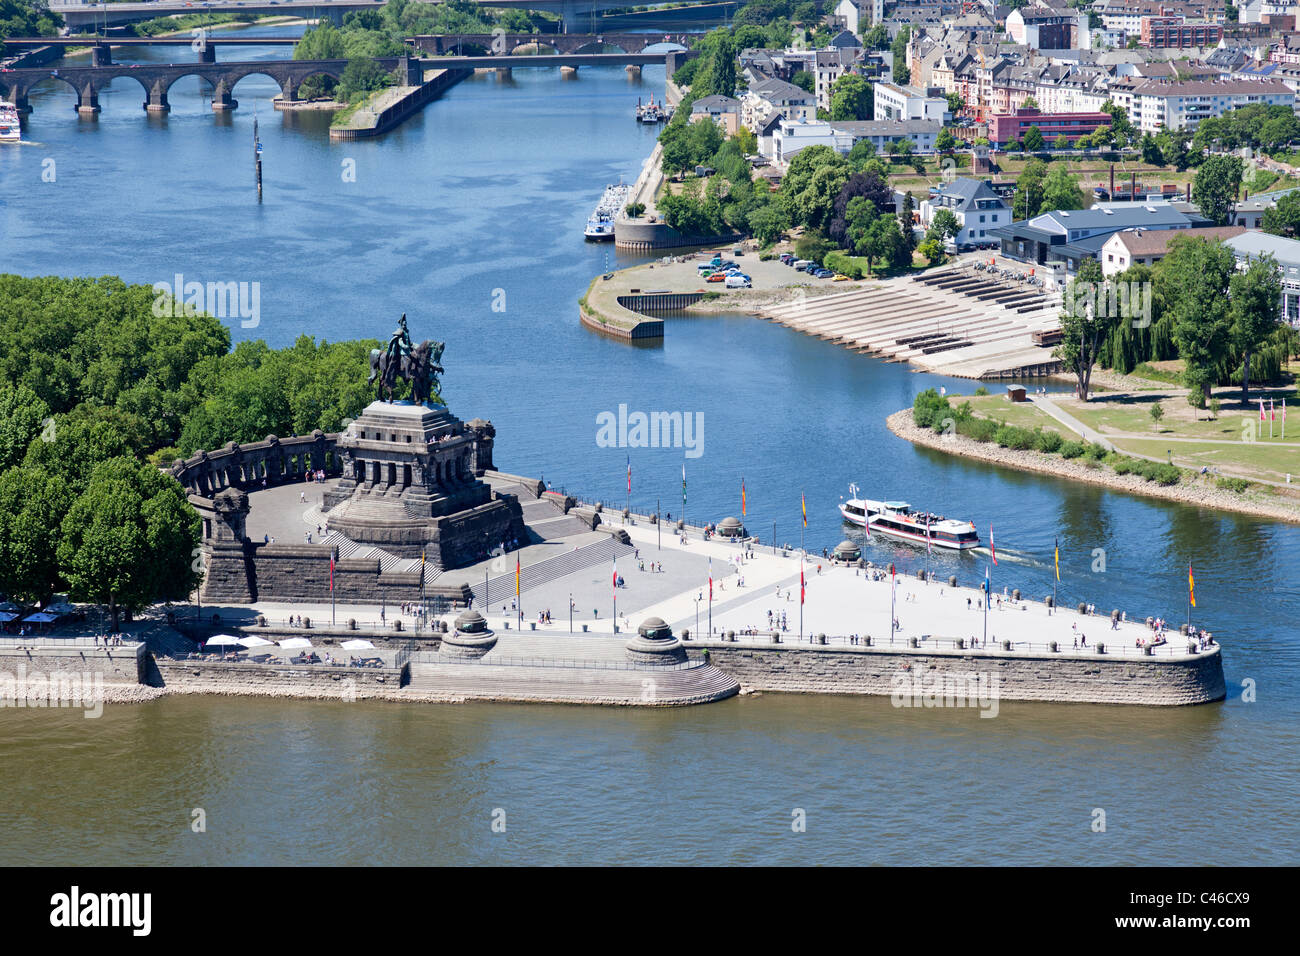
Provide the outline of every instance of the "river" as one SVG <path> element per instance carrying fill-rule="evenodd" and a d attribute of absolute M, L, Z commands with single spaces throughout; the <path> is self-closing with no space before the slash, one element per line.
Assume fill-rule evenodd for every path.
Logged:
<path fill-rule="evenodd" d="M 995 585 L 1051 593 L 1053 540 L 1061 545 L 1060 599 L 1184 620 L 1188 564 L 1198 580 L 1195 619 L 1222 640 L 1229 700 L 1189 710 L 1003 704 L 997 720 L 979 719 L 975 710 L 895 710 L 884 700 L 766 695 L 669 713 L 494 705 L 434 706 L 180 699 L 111 707 L 95 722 L 70 712 L 0 712 L 5 839 L 0 862 L 362 863 L 471 862 L 1296 863 L 1296 746 L 1300 528 L 1148 499 L 943 456 L 893 437 L 883 420 L 931 384 L 969 393 L 974 383 L 911 372 L 743 315 L 669 319 L 663 348 L 630 348 L 581 329 L 575 302 L 599 271 L 646 260 L 582 241 L 582 227 L 606 183 L 634 179 L 656 133 L 632 122 L 635 100 L 663 93 L 662 67 L 633 80 L 618 68 L 583 69 L 571 80 L 552 70 L 517 69 L 509 82 L 488 74 L 463 82 L 395 132 L 375 141 L 329 144 L 326 114 L 276 114 L 273 81 L 254 75 L 235 87 L 240 109 L 217 119 L 194 78 L 171 88 L 169 117 L 146 118 L 140 85 L 125 78 L 101 94 L 98 120 L 77 119 L 71 88 L 52 79 L 35 90 L 23 147 L 0 149 L 0 269 L 27 274 L 114 274 L 142 283 L 188 279 L 260 283 L 260 324 L 232 332 L 283 347 L 300 335 L 385 338 L 405 311 L 414 337 L 446 340 L 444 395 L 461 418 L 488 417 L 497 426 L 497 466 L 621 504 L 631 455 L 634 509 L 681 512 L 684 463 L 691 521 L 739 513 L 743 478 L 751 532 L 798 543 L 801 494 L 808 500 L 807 545 L 829 548 L 846 535 L 835 507 L 853 480 L 870 496 L 904 499 L 996 529 Z M 619 408 L 700 414 L 703 450 L 597 448 L 596 416 Z M 935 555 L 937 572 L 982 578 L 988 555 Z M 866 556 L 917 568 L 924 552 L 875 541 Z M 253 185 L 252 130 L 255 115 L 265 149 L 265 196 L 259 205 Z M 150 47 L 116 59 L 174 63 L 193 54 Z M 284 52 L 260 46 L 218 57 L 273 58 Z M 208 833 L 191 833 L 190 811 L 207 810 Z M 1107 833 L 1090 831 L 1094 807 L 1107 810 Z M 795 807 L 808 811 L 807 833 L 790 831 Z M 507 833 L 491 832 L 494 809 L 506 811 Z"/>

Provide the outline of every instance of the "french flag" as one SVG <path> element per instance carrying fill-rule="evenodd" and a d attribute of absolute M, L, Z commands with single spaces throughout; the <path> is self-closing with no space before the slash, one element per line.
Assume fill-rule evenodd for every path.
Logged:
<path fill-rule="evenodd" d="M 993 565 L 997 565 L 997 561 L 994 540 L 993 526 L 990 524 L 990 549 Z"/>

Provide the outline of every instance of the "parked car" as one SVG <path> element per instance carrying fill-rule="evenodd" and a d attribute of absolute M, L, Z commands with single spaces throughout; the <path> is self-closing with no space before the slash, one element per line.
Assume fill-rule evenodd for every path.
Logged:
<path fill-rule="evenodd" d="M 833 281 L 839 282 L 840 281 L 849 281 L 850 277 L 846 275 L 837 273 L 833 277 Z"/>
<path fill-rule="evenodd" d="M 750 278 L 743 275 L 733 275 L 726 278 L 725 282 L 726 288 L 750 288 L 752 285 Z"/>
<path fill-rule="evenodd" d="M 833 277 L 834 273 L 830 270 L 822 268 L 816 271 L 815 277 L 821 279 Z"/>
<path fill-rule="evenodd" d="M 798 271 L 803 272 L 808 271 L 813 264 L 810 260 L 799 260 L 794 263 L 794 268 Z"/>
<path fill-rule="evenodd" d="M 787 265 L 793 265 L 797 258 L 791 253 L 784 253 L 779 256 L 779 261 Z"/>
<path fill-rule="evenodd" d="M 723 282 L 728 278 L 723 272 L 715 272 L 708 276 L 706 281 L 711 282 Z"/>
<path fill-rule="evenodd" d="M 738 257 L 742 257 L 744 253 L 743 254 L 743 249 L 738 247 L 733 250 L 733 256 Z"/>

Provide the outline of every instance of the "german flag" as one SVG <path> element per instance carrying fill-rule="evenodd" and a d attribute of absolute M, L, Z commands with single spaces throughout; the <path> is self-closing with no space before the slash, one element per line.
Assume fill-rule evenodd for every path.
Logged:
<path fill-rule="evenodd" d="M 1059 538 L 1054 539 L 1054 559 L 1056 580 L 1060 582 L 1059 567 Z"/>
<path fill-rule="evenodd" d="M 1195 585 L 1192 565 L 1189 563 L 1188 575 L 1189 595 L 1189 602 L 1192 607 L 1196 607 L 1195 591 L 1194 589 Z"/>
<path fill-rule="evenodd" d="M 807 525 L 807 520 L 806 501 L 804 496 L 801 492 L 801 506 L 803 527 L 806 529 Z"/>
<path fill-rule="evenodd" d="M 747 512 L 747 499 L 744 479 L 742 477 L 741 500 L 741 506 L 742 517 L 745 517 Z"/>

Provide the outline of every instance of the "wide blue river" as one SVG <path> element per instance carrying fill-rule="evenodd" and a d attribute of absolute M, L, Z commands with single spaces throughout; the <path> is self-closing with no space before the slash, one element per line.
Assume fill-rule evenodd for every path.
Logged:
<path fill-rule="evenodd" d="M 662 348 L 629 348 L 581 329 L 575 303 L 596 273 L 638 260 L 583 241 L 582 227 L 606 183 L 634 179 L 656 133 L 633 122 L 635 100 L 663 93 L 662 67 L 631 80 L 620 68 L 584 69 L 572 80 L 553 70 L 518 69 L 506 83 L 489 74 L 462 83 L 398 130 L 376 141 L 331 145 L 325 115 L 275 113 L 276 84 L 261 75 L 240 82 L 235 114 L 217 119 L 194 78 L 175 85 L 167 118 L 146 118 L 140 84 L 124 78 L 101 95 L 98 119 L 78 119 L 70 87 L 51 79 L 35 92 L 22 146 L 0 148 L 0 272 L 111 275 L 142 283 L 188 279 L 260 283 L 260 325 L 232 332 L 283 347 L 303 333 L 323 338 L 386 337 L 404 311 L 414 336 L 446 340 L 444 394 L 459 417 L 489 417 L 498 428 L 497 466 L 621 503 L 628 451 L 596 446 L 596 418 L 603 411 L 677 411 L 703 415 L 703 454 L 687 461 L 681 449 L 632 449 L 633 507 L 680 512 L 684 463 L 691 520 L 737 514 L 744 479 L 751 531 L 797 542 L 801 493 L 808 501 L 807 545 L 828 548 L 845 536 L 835 507 L 851 480 L 876 497 L 896 497 L 995 527 L 1000 561 L 993 584 L 1050 594 L 1052 540 L 1062 549 L 1061 600 L 1184 619 L 1188 563 L 1197 568 L 1197 620 L 1222 639 L 1229 700 L 1189 710 L 1004 704 L 997 720 L 978 720 L 976 710 L 896 710 L 885 700 L 767 695 L 671 713 L 490 705 L 432 707 L 177 699 L 110 709 L 98 722 L 70 713 L 0 711 L 2 862 L 367 863 L 392 862 L 1297 863 L 1296 829 L 1300 527 L 1161 502 L 946 457 L 892 437 L 883 420 L 931 384 L 969 392 L 973 383 L 914 373 L 746 316 L 671 319 Z M 938 572 L 983 575 L 984 556 L 935 556 Z M 264 146 L 265 196 L 257 202 L 251 148 L 255 116 Z M 876 543 L 867 556 L 917 566 L 917 551 Z M 180 62 L 193 54 L 153 48 L 131 54 L 142 62 Z M 190 833 L 190 811 L 207 810 L 208 834 Z M 790 831 L 794 807 L 808 811 L 807 833 Z M 1107 833 L 1090 831 L 1093 808 L 1107 810 Z M 508 812 L 508 834 L 491 832 L 494 809 Z M 237 54 L 242 60 L 284 55 L 261 46 Z M 1093 572 L 1094 549 L 1105 550 L 1105 572 Z"/>

